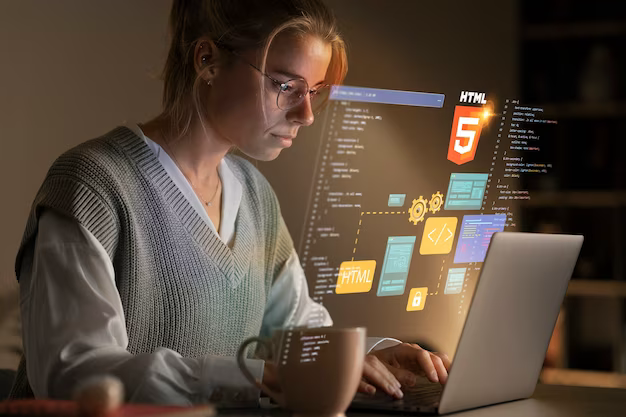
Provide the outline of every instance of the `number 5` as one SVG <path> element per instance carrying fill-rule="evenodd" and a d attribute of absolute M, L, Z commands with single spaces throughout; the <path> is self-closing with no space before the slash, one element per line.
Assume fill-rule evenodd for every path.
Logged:
<path fill-rule="evenodd" d="M 468 142 L 465 146 L 461 145 L 460 139 L 456 139 L 454 146 L 454 150 L 458 153 L 462 155 L 471 151 L 473 146 L 474 139 L 476 134 L 476 132 L 472 130 L 463 130 L 464 125 L 478 125 L 481 119 L 474 117 L 459 117 L 457 130 L 456 134 L 457 138 L 468 138 Z"/>

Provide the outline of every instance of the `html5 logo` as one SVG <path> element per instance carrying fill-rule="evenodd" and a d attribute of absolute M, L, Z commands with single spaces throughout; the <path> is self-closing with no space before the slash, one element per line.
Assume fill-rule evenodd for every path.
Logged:
<path fill-rule="evenodd" d="M 488 119 L 491 113 L 486 107 L 464 106 L 456 106 L 455 109 L 447 159 L 459 165 L 472 161 L 474 159 L 483 125 Z M 460 97 L 460 102 L 480 104 L 487 104 L 485 97 L 485 93 L 462 91 Z"/>

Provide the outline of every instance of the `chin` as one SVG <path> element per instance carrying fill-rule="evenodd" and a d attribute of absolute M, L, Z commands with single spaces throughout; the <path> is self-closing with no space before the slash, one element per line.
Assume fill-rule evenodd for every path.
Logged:
<path fill-rule="evenodd" d="M 268 152 L 265 153 L 259 160 L 266 162 L 271 161 L 277 158 L 280 154 L 282 150 L 283 149 L 275 149 L 277 150 L 272 150 Z"/>
<path fill-rule="evenodd" d="M 266 162 L 272 161 L 278 157 L 282 150 L 283 149 L 277 148 L 269 148 L 265 149 L 257 149 L 252 151 L 248 151 L 240 149 L 243 153 L 252 158 L 259 161 Z"/>

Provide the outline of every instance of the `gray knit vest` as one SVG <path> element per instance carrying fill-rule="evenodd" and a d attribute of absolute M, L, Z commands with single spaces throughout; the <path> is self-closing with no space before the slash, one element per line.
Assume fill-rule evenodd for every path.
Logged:
<path fill-rule="evenodd" d="M 133 354 L 149 353 L 160 347 L 172 349 L 185 357 L 212 355 L 234 356 L 239 345 L 245 339 L 259 334 L 267 299 L 273 280 L 293 250 L 293 243 L 282 218 L 277 199 L 269 183 L 250 163 L 239 157 L 227 155 L 229 165 L 243 186 L 241 205 L 237 214 L 233 247 L 226 246 L 199 215 L 170 178 L 148 145 L 128 128 L 120 126 L 101 136 L 86 142 L 64 153 L 53 163 L 34 201 L 16 260 L 16 275 L 19 280 L 22 257 L 26 246 L 33 243 L 37 233 L 38 220 L 43 210 L 51 209 L 75 219 L 90 231 L 104 247 L 114 266 L 116 283 L 123 305 L 129 342 L 128 351 Z M 12 398 L 33 396 L 26 374 L 26 364 L 23 357 L 11 394 Z"/>

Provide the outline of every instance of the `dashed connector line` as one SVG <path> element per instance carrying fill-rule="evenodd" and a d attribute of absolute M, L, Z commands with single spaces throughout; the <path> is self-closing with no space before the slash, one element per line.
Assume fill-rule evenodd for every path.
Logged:
<path fill-rule="evenodd" d="M 440 270 L 440 274 L 438 279 L 436 291 L 433 294 L 432 292 L 428 295 L 438 295 L 438 290 L 440 287 L 441 280 L 443 275 L 443 271 L 445 262 L 445 257 L 442 262 L 442 265 Z"/>
<path fill-rule="evenodd" d="M 464 311 L 464 301 L 466 291 L 468 286 L 468 278 L 469 274 L 466 270 L 466 275 L 465 275 L 462 293 L 459 308 L 458 314 L 460 315 L 467 312 L 466 310 Z"/>
<path fill-rule="evenodd" d="M 356 251 L 358 243 L 358 236 L 360 235 L 360 231 L 362 224 L 363 219 L 361 218 L 365 215 L 372 215 L 383 214 L 383 212 L 361 212 L 359 222 L 359 226 L 357 230 L 355 241 L 355 245 L 353 251 L 353 255 L 351 261 L 354 261 L 354 255 Z M 445 257 L 442 261 L 442 265 L 440 270 L 440 274 L 438 279 L 437 286 L 435 292 L 431 292 L 429 296 L 438 295 L 439 290 L 441 282 L 443 275 L 444 266 L 446 259 L 445 261 Z M 405 214 L 408 212 L 384 212 L 384 214 L 394 215 L 395 214 Z"/>
<path fill-rule="evenodd" d="M 395 212 L 386 212 L 378 211 L 380 212 L 370 211 L 366 212 L 362 211 L 360 215 L 362 217 L 365 215 L 390 215 L 401 214 L 405 214 L 408 212 L 399 212 L 401 211 Z M 355 244 L 353 251 L 353 255 L 351 261 L 354 261 L 354 255 L 356 252 L 358 241 L 358 235 L 360 234 L 360 230 L 362 223 L 362 218 L 360 218 L 359 221 L 359 227 L 357 230 L 357 236 L 355 239 Z"/>
<path fill-rule="evenodd" d="M 373 211 L 371 211 L 366 212 L 361 212 L 361 216 L 366 215 L 374 215 L 381 214 L 379 215 L 386 214 L 405 214 L 408 212 L 381 212 L 383 211 L 377 212 Z"/>

